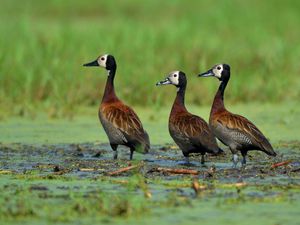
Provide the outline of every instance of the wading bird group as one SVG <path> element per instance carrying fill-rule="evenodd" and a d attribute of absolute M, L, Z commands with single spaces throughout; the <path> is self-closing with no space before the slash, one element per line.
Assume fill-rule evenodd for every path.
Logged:
<path fill-rule="evenodd" d="M 238 151 L 242 156 L 241 164 L 245 166 L 247 152 L 251 150 L 259 150 L 271 156 L 277 156 L 268 140 L 254 124 L 244 117 L 230 112 L 224 107 L 224 92 L 227 84 L 230 78 L 230 66 L 226 64 L 217 64 L 207 71 L 198 75 L 200 77 L 215 77 L 221 82 L 217 91 L 212 105 L 208 124 L 201 117 L 192 114 L 186 109 L 184 101 L 187 84 L 187 79 L 185 73 L 181 71 L 175 71 L 170 73 L 164 80 L 157 83 L 157 86 L 170 84 L 175 86 L 177 90 L 177 94 L 173 104 L 169 118 L 169 132 L 174 141 L 181 149 L 187 163 L 189 163 L 189 153 L 201 153 L 201 163 L 204 164 L 204 153 L 219 154 L 224 151 L 218 147 L 216 138 L 220 140 L 224 145 L 228 146 L 232 154 L 233 166 L 236 167 L 238 162 Z M 114 82 L 117 66 L 115 58 L 112 55 L 106 54 L 97 58 L 96 60 L 83 65 L 86 66 L 99 66 L 105 68 L 108 74 L 103 97 L 100 105 L 98 114 L 101 123 L 108 137 L 111 147 L 114 152 L 114 159 L 117 159 L 118 155 L 117 149 L 119 145 L 127 146 L 130 150 L 130 159 L 132 159 L 134 151 L 145 153 L 149 152 L 150 146 L 149 137 L 136 113 L 119 99 L 115 93 Z"/>

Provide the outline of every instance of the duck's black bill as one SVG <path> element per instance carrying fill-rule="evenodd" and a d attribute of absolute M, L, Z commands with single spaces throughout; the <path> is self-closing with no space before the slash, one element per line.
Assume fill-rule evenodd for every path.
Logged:
<path fill-rule="evenodd" d="M 198 77 L 205 77 L 214 76 L 214 75 L 211 69 L 207 71 L 198 75 Z"/>
<path fill-rule="evenodd" d="M 157 86 L 164 85 L 171 84 L 171 82 L 168 78 L 162 81 L 157 82 L 156 85 Z"/>
<path fill-rule="evenodd" d="M 92 66 L 99 66 L 99 64 L 97 60 L 93 61 L 89 63 L 84 64 L 83 66 L 89 67 Z"/>

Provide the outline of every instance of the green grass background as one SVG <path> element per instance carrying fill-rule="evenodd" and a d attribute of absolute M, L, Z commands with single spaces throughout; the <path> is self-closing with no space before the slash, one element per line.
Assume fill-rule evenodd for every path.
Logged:
<path fill-rule="evenodd" d="M 149 134 L 152 145 L 174 143 L 168 133 L 167 119 L 175 93 L 175 87 L 155 87 L 155 83 L 174 70 L 183 70 L 188 75 L 187 106 L 189 110 L 207 120 L 212 100 L 218 85 L 217 79 L 200 79 L 194 75 L 206 70 L 216 63 L 223 62 L 230 64 L 232 69 L 232 77 L 226 91 L 226 105 L 230 111 L 244 115 L 256 124 L 267 136 L 278 153 L 283 153 L 288 149 L 284 146 L 288 141 L 299 140 L 300 59 L 300 0 L 255 0 L 251 1 L 233 0 L 216 1 L 206 0 L 181 1 L 177 0 L 109 0 L 80 0 L 0 0 L 0 143 L 48 144 L 93 142 L 108 143 L 107 138 L 97 119 L 97 106 L 101 100 L 107 73 L 101 68 L 84 68 L 81 64 L 94 60 L 99 54 L 110 53 L 117 57 L 118 69 L 115 84 L 119 97 L 134 107 Z M 177 194 L 177 186 L 152 187 L 154 197 L 156 189 L 161 194 L 166 188 L 171 195 L 161 199 L 168 204 L 168 208 L 156 201 L 146 200 L 139 191 L 133 193 L 129 186 L 136 188 L 136 176 L 129 176 L 129 185 L 124 186 L 125 190 L 116 185 L 108 184 L 96 175 L 96 179 L 57 176 L 49 178 L 24 170 L 23 174 L 1 174 L 0 184 L 1 196 L 0 216 L 6 224 L 22 224 L 61 223 L 65 224 L 102 223 L 165 223 L 199 224 L 200 219 L 203 223 L 220 224 L 288 224 L 297 223 L 299 208 L 299 195 L 297 187 L 284 186 L 278 191 L 272 186 L 257 186 L 267 194 L 244 200 L 244 193 L 256 193 L 251 188 L 241 192 L 232 188 L 222 195 L 222 188 L 216 189 L 219 199 L 214 199 L 208 194 L 190 203 Z M 49 196 L 30 189 L 34 185 L 46 185 L 49 190 Z M 124 216 L 113 215 L 119 206 L 126 208 Z M 190 185 L 190 178 L 178 182 Z M 297 184 L 297 177 L 291 178 L 291 184 Z M 8 162 L 2 160 L 2 166 Z"/>
<path fill-rule="evenodd" d="M 299 40 L 300 34 L 300 1 L 283 1 L 236 1 L 187 1 L 171 0 L 161 1 L 151 0 L 107 1 L 93 0 L 89 1 L 53 0 L 46 1 L 30 0 L 23 1 L 11 0 L 1 0 L 0 15 L 0 106 L 2 115 L 25 115 L 33 116 L 38 108 L 47 112 L 49 116 L 72 116 L 77 110 L 77 106 L 96 106 L 101 99 L 107 73 L 101 68 L 84 68 L 81 64 L 94 60 L 99 54 L 110 53 L 116 57 L 118 65 L 116 80 L 117 93 L 127 104 L 160 108 L 173 100 L 175 89 L 171 87 L 156 88 L 154 84 L 172 70 L 183 70 L 188 74 L 187 104 L 210 105 L 218 84 L 217 80 L 196 78 L 196 74 L 207 69 L 218 62 L 226 62 L 232 66 L 232 77 L 226 93 L 226 101 L 233 103 L 240 102 L 269 102 L 278 103 L 291 100 L 296 102 L 300 96 L 299 66 L 300 50 Z"/>

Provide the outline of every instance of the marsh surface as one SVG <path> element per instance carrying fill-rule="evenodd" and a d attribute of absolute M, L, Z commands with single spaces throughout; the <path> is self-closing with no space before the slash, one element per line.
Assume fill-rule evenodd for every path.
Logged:
<path fill-rule="evenodd" d="M 151 138 L 152 146 L 151 152 L 146 155 L 135 153 L 133 162 L 129 162 L 129 150 L 121 146 L 118 160 L 112 160 L 112 151 L 107 143 L 107 138 L 97 119 L 95 108 L 75 110 L 79 115 L 70 120 L 63 118 L 50 119 L 44 114 L 40 113 L 33 119 L 18 117 L 1 120 L 0 127 L 0 224 L 92 224 L 96 223 L 109 224 L 200 224 L 281 224 L 297 224 L 299 220 L 300 200 L 300 162 L 299 121 L 300 109 L 295 102 L 276 105 L 254 103 L 241 105 L 229 106 L 232 111 L 245 115 L 263 131 L 270 140 L 279 156 L 271 158 L 260 152 L 250 152 L 247 166 L 244 170 L 232 168 L 231 155 L 226 147 L 221 146 L 227 154 L 216 157 L 206 156 L 206 167 L 200 166 L 200 156 L 194 155 L 191 159 L 192 165 L 188 166 L 182 165 L 183 161 L 182 153 L 174 144 L 168 133 L 167 120 L 170 110 L 168 106 L 157 110 L 136 108 Z M 187 169 L 199 171 L 198 175 L 182 175 L 156 171 L 158 167 L 176 169 Z M 190 111 L 207 119 L 210 107 L 189 106 Z M 112 177 L 109 173 L 130 165 L 137 166 L 133 169 Z M 273 164 L 287 161 L 288 164 L 272 169 Z M 197 196 L 191 184 L 200 186 Z"/>
<path fill-rule="evenodd" d="M 119 160 L 112 160 L 112 152 L 109 146 L 92 143 L 35 145 L 21 144 L 0 144 L 0 174 L 1 206 L 0 215 L 6 223 L 38 224 L 42 221 L 64 224 L 76 224 L 96 222 L 107 223 L 141 223 L 150 224 L 156 222 L 181 224 L 196 224 L 201 220 L 208 224 L 225 223 L 237 224 L 241 222 L 263 224 L 296 224 L 300 207 L 300 157 L 298 153 L 300 149 L 300 142 L 280 142 L 276 147 L 279 156 L 273 160 L 261 152 L 250 152 L 247 167 L 243 169 L 232 169 L 230 160 L 231 155 L 225 147 L 226 155 L 206 157 L 207 162 L 205 167 L 200 166 L 200 156 L 194 155 L 191 159 L 192 165 L 183 165 L 181 150 L 172 145 L 164 145 L 154 146 L 149 154 L 144 155 L 135 153 L 133 162 L 128 161 L 129 151 L 125 148 L 120 148 Z M 156 171 L 158 167 L 177 169 L 191 169 L 199 171 L 199 175 L 181 175 Z M 112 176 L 108 173 L 129 165 L 138 165 L 135 169 Z M 192 187 L 193 182 L 199 182 L 200 188 L 197 195 Z M 287 165 L 271 168 L 277 162 L 290 161 Z"/>

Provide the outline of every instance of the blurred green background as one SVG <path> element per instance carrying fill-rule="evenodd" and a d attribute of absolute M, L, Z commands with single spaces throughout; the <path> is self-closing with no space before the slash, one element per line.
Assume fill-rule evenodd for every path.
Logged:
<path fill-rule="evenodd" d="M 296 156 L 299 146 L 300 109 L 299 105 L 300 93 L 300 0 L 254 0 L 250 1 L 236 0 L 213 1 L 209 0 L 106 0 L 0 0 L 0 204 L 1 224 L 81 224 L 85 223 L 128 224 L 171 224 L 204 224 L 296 224 L 299 219 L 299 176 L 296 172 L 299 165 Z M 201 169 L 200 182 L 208 187 L 196 199 L 190 194 L 191 176 L 178 177 L 143 175 L 135 174 L 106 179 L 102 169 L 85 174 L 79 167 L 94 167 L 89 156 L 95 147 L 109 142 L 97 118 L 97 109 L 102 97 L 107 76 L 104 68 L 87 68 L 82 65 L 105 53 L 113 54 L 117 59 L 118 67 L 115 84 L 118 96 L 126 103 L 134 107 L 150 137 L 154 152 L 165 148 L 165 143 L 174 143 L 168 132 L 168 116 L 176 92 L 173 86 L 156 87 L 154 83 L 163 79 L 170 71 L 179 70 L 186 72 L 188 79 L 186 102 L 188 110 L 202 117 L 207 121 L 212 101 L 219 82 L 212 78 L 197 78 L 196 74 L 205 71 L 215 64 L 222 62 L 231 64 L 232 76 L 226 91 L 226 105 L 230 111 L 246 116 L 257 125 L 270 141 L 278 154 L 277 160 L 290 160 L 291 164 L 281 169 L 269 171 L 273 160 L 260 162 L 256 175 L 246 170 L 239 175 L 228 168 L 222 173 L 210 176 L 215 166 Z M 101 154 L 95 169 L 107 164 L 111 169 L 128 164 L 124 157 L 115 164 Z M 248 187 L 222 187 L 223 182 L 250 182 Z M 51 166 L 56 164 L 55 157 L 64 155 L 56 168 L 67 173 L 56 174 Z M 157 162 L 181 160 L 173 157 L 157 157 Z M 148 185 L 153 194 L 153 199 L 143 198 Z M 79 156 L 81 143 L 89 143 L 83 150 L 85 157 Z M 254 167 L 257 153 L 252 153 L 250 162 Z M 140 160 L 141 155 L 135 154 L 135 159 Z M 220 163 L 220 170 L 227 164 Z M 229 150 L 222 147 L 227 153 L 229 159 Z"/>
<path fill-rule="evenodd" d="M 94 60 L 99 54 L 112 53 L 117 59 L 118 67 L 115 85 L 119 96 L 128 104 L 145 107 L 160 107 L 173 101 L 175 91 L 174 87 L 156 88 L 154 84 L 172 70 L 184 70 L 188 76 L 187 104 L 210 105 L 218 84 L 217 80 L 196 78 L 196 74 L 207 69 L 216 63 L 225 62 L 232 66 L 232 76 L 226 94 L 226 101 L 233 103 L 264 102 L 276 103 L 299 100 L 300 96 L 299 64 L 300 52 L 300 1 L 263 1 L 259 0 L 249 1 L 195 1 L 181 1 L 177 0 L 159 1 L 152 0 L 108 1 L 92 0 L 94 1 L 54 0 L 43 1 L 33 0 L 20 1 L 14 0 L 1 0 L 0 15 L 0 46 L 1 50 L 0 85 L 0 111 L 2 115 L 33 115 L 38 110 L 47 112 L 50 117 L 59 115 L 66 116 L 76 114 L 77 107 L 99 105 L 106 79 L 106 71 L 98 68 L 84 68 L 81 64 Z"/>

